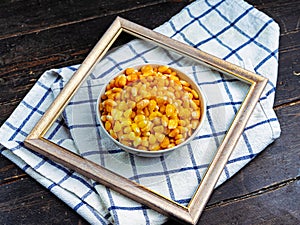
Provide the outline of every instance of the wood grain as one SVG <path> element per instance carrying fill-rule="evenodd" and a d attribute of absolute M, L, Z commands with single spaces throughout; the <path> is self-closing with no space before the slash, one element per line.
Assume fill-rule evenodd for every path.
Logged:
<path fill-rule="evenodd" d="M 190 1 L 165 1 L 161 0 L 121 1 L 91 1 L 87 3 L 79 0 L 55 1 L 46 0 L 42 1 L 34 0 L 29 1 L 21 0 L 16 1 L 6 0 L 0 2 L 0 126 L 6 120 L 43 72 L 51 68 L 56 68 L 80 63 L 85 57 L 116 16 L 118 15 L 150 28 L 154 28 L 165 22 L 172 16 L 181 10 Z M 281 137 L 260 154 L 248 165 L 220 187 L 216 189 L 198 224 L 300 224 L 299 161 L 299 153 L 300 141 L 299 136 L 300 112 L 300 74 L 300 0 L 287 1 L 281 0 L 276 1 L 268 0 L 246 0 L 251 4 L 274 19 L 280 27 L 279 65 L 275 107 L 282 129 Z M 16 224 L 89 224 L 65 204 L 11 162 L 1 155 L 0 160 L 0 223 L 9 225 Z M 168 221 L 166 225 L 177 224 L 173 221 Z"/>

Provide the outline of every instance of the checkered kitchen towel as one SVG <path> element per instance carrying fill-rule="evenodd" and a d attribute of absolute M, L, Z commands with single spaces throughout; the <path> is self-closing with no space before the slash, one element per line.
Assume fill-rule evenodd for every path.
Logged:
<path fill-rule="evenodd" d="M 236 80 L 196 64 L 187 59 L 140 40 L 134 40 L 120 48 L 112 50 L 96 68 L 71 101 L 61 116 L 46 135 L 49 139 L 132 180 L 147 186 L 181 204 L 188 204 L 212 157 L 223 138 L 247 91 L 248 86 Z M 102 135 L 95 116 L 95 104 L 101 87 L 110 76 L 132 64 L 158 61 L 181 68 L 198 83 L 207 96 L 207 116 L 203 128 L 191 144 L 167 156 L 154 159 L 143 159 L 120 150 Z M 274 21 L 245 2 L 230 0 L 212 0 L 210 1 L 195 1 L 156 30 L 161 33 L 267 77 L 269 81 L 263 94 L 218 182 L 218 186 L 231 177 L 281 134 L 279 124 L 272 107 L 274 100 L 277 75 L 279 27 Z M 143 206 L 48 159 L 25 148 L 23 142 L 25 138 L 77 68 L 79 65 L 46 71 L 10 117 L 0 129 L 1 153 L 14 162 L 21 168 L 65 202 L 92 224 L 163 224 L 167 218 Z"/>

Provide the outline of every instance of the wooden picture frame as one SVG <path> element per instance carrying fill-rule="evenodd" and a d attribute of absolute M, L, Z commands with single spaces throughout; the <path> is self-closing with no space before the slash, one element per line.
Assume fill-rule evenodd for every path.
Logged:
<path fill-rule="evenodd" d="M 42 117 L 38 122 L 25 140 L 25 145 L 29 148 L 59 163 L 118 192 L 167 216 L 189 224 L 196 224 L 216 184 L 221 173 L 225 166 L 241 135 L 252 112 L 256 105 L 267 82 L 267 79 L 223 60 L 180 42 L 124 19 L 118 16 L 90 53 Z M 80 86 L 91 72 L 97 63 L 101 60 L 118 37 L 123 31 L 136 37 L 153 43 L 159 46 L 173 51 L 190 58 L 201 64 L 220 72 L 231 76 L 250 85 L 249 90 L 243 102 L 204 176 L 189 204 L 185 206 L 179 204 L 150 190 L 146 187 L 140 185 L 74 153 L 44 138 L 44 136 L 51 126 L 62 112 Z"/>

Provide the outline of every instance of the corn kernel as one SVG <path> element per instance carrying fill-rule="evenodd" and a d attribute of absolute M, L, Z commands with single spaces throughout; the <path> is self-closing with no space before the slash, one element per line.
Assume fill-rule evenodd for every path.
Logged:
<path fill-rule="evenodd" d="M 156 137 L 152 134 L 150 134 L 149 137 L 149 143 L 150 145 L 154 145 L 157 141 Z"/>
<path fill-rule="evenodd" d="M 118 85 L 118 87 L 122 87 L 121 88 L 125 86 L 127 82 L 126 76 L 123 74 L 119 76 Z"/>
<path fill-rule="evenodd" d="M 176 128 L 171 131 L 170 132 L 168 135 L 168 136 L 173 138 L 179 134 L 180 132 L 178 128 Z"/>
<path fill-rule="evenodd" d="M 164 133 L 165 129 L 162 125 L 157 126 L 153 127 L 154 132 L 157 133 Z"/>
<path fill-rule="evenodd" d="M 176 119 L 170 119 L 168 123 L 168 128 L 171 129 L 175 129 L 178 125 L 178 120 Z"/>
<path fill-rule="evenodd" d="M 140 137 L 136 137 L 133 141 L 133 146 L 136 147 L 141 144 L 142 141 Z"/>
<path fill-rule="evenodd" d="M 131 127 L 133 131 L 136 135 L 140 135 L 141 132 L 140 129 L 136 123 L 134 123 L 130 125 L 132 126 Z"/>
<path fill-rule="evenodd" d="M 175 114 L 176 114 L 176 110 L 175 106 L 171 104 L 167 104 L 166 109 L 166 113 L 167 117 L 169 117 Z"/>
<path fill-rule="evenodd" d="M 140 129 L 141 129 L 145 128 L 148 124 L 148 121 L 146 120 L 142 120 L 137 123 L 137 124 Z"/>
<path fill-rule="evenodd" d="M 150 101 L 148 99 L 144 99 L 138 102 L 137 103 L 136 105 L 137 109 L 143 109 L 149 105 Z"/>
<path fill-rule="evenodd" d="M 128 75 L 129 75 L 135 72 L 134 68 L 128 68 L 125 70 L 125 74 Z"/>
<path fill-rule="evenodd" d="M 167 116 L 166 115 L 162 115 L 161 120 L 161 124 L 165 127 L 167 127 L 169 122 L 169 120 Z"/>
<path fill-rule="evenodd" d="M 162 142 L 165 137 L 166 136 L 162 133 L 155 133 L 154 135 L 156 138 L 158 142 Z"/>
<path fill-rule="evenodd" d="M 158 67 L 158 72 L 163 73 L 168 69 L 169 69 L 169 67 L 165 65 L 161 66 Z"/>
<path fill-rule="evenodd" d="M 191 114 L 192 118 L 195 119 L 199 119 L 200 117 L 200 110 L 196 110 L 198 111 L 193 111 Z"/>
<path fill-rule="evenodd" d="M 116 133 L 119 133 L 117 132 L 121 131 L 122 127 L 121 123 L 118 121 L 116 121 L 113 127 L 113 131 Z"/>
<path fill-rule="evenodd" d="M 131 132 L 132 130 L 130 126 L 126 126 L 125 128 L 124 126 L 123 133 L 127 134 Z"/>
<path fill-rule="evenodd" d="M 166 148 L 167 148 L 170 143 L 169 139 L 166 135 L 165 137 L 161 143 L 160 144 L 161 148 L 165 149 Z"/>
<path fill-rule="evenodd" d="M 105 128 L 107 131 L 111 129 L 112 125 L 110 121 L 106 121 L 105 124 Z"/>

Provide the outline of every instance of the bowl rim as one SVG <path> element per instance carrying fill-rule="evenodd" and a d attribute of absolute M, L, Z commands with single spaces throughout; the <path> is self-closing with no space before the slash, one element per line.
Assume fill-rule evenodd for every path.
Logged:
<path fill-rule="evenodd" d="M 135 64 L 129 65 L 124 69 L 121 70 L 114 75 L 110 76 L 108 81 L 104 83 L 97 98 L 96 107 L 96 116 L 99 123 L 100 127 L 105 133 L 109 138 L 111 140 L 118 146 L 123 150 L 133 154 L 135 154 L 146 157 L 152 157 L 157 155 L 157 157 L 163 154 L 171 152 L 179 148 L 184 146 L 194 139 L 194 138 L 202 127 L 207 113 L 207 103 L 206 96 L 203 91 L 195 81 L 189 76 L 180 69 L 180 68 L 161 63 L 142 63 L 140 64 Z M 201 116 L 200 121 L 197 127 L 194 131 L 191 136 L 190 136 L 185 140 L 181 143 L 171 148 L 152 151 L 143 150 L 139 149 L 129 146 L 123 144 L 117 140 L 113 138 L 105 128 L 103 123 L 101 119 L 101 113 L 100 115 L 99 105 L 101 102 L 101 97 L 105 91 L 108 84 L 115 78 L 124 72 L 127 68 L 131 68 L 138 69 L 146 65 L 151 65 L 155 67 L 165 65 L 179 73 L 179 77 L 184 76 L 183 81 L 186 77 L 189 83 L 193 86 L 193 90 L 196 87 L 198 95 L 199 93 L 201 97 L 202 108 L 201 106 Z"/>

